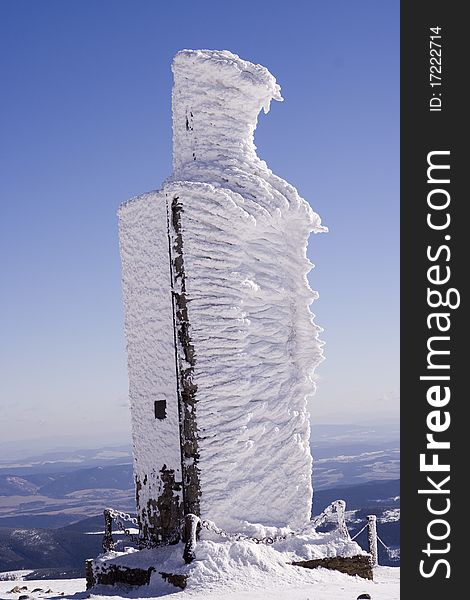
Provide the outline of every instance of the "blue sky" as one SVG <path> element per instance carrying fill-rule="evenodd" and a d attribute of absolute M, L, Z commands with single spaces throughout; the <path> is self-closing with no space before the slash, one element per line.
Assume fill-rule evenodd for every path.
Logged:
<path fill-rule="evenodd" d="M 255 138 L 259 154 L 276 173 L 294 185 L 320 215 L 331 232 L 310 238 L 309 256 L 316 265 L 310 283 L 321 294 L 313 309 L 324 332 L 326 361 L 318 368 L 319 391 L 310 405 L 314 422 L 396 421 L 398 416 L 399 278 L 399 1 L 375 1 L 219 2 L 211 1 L 166 3 L 155 0 L 44 1 L 6 0 L 0 3 L 0 117 L 2 293 L 0 297 L 2 383 L 0 417 L 12 426 L 3 430 L 4 440 L 90 436 L 119 441 L 128 437 L 127 381 L 116 211 L 122 200 L 157 187 L 171 171 L 171 59 L 182 48 L 228 49 L 253 62 L 264 64 L 280 82 L 285 102 L 273 103 L 270 114 L 261 116 Z"/>

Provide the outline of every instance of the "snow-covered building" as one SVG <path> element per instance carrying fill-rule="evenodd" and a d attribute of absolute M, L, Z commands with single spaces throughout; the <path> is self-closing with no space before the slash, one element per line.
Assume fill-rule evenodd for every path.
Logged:
<path fill-rule="evenodd" d="M 173 173 L 159 190 L 132 199 L 120 208 L 119 218 L 134 451 L 134 466 L 140 536 L 155 544 L 179 542 L 183 515 L 192 514 L 211 520 L 227 531 L 250 531 L 256 526 L 300 528 L 310 522 L 312 491 L 307 399 L 314 391 L 314 369 L 321 359 L 321 346 L 309 307 L 315 296 L 306 279 L 312 265 L 305 256 L 309 233 L 324 231 L 318 216 L 292 186 L 274 174 L 256 154 L 254 132 L 261 109 L 268 112 L 271 100 L 282 100 L 279 87 L 267 68 L 244 61 L 228 51 L 186 50 L 177 53 L 173 63 Z"/>

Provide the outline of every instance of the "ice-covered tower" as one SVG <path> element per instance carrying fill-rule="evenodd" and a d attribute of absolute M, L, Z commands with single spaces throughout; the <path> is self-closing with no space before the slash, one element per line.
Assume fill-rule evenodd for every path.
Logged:
<path fill-rule="evenodd" d="M 260 110 L 268 111 L 271 99 L 281 100 L 280 89 L 272 75 L 264 67 L 247 62 L 227 51 L 180 51 L 173 61 L 173 174 L 159 190 L 133 199 L 120 207 L 120 233 L 137 502 L 141 536 L 154 543 L 178 541 L 182 516 L 192 512 L 233 532 L 259 525 L 299 528 L 310 520 L 312 495 L 307 397 L 314 392 L 314 368 L 322 358 L 317 330 L 308 307 L 316 296 L 308 286 L 307 274 L 311 267 L 305 253 L 310 232 L 322 231 L 319 218 L 291 185 L 273 174 L 257 156 L 253 136 Z"/>

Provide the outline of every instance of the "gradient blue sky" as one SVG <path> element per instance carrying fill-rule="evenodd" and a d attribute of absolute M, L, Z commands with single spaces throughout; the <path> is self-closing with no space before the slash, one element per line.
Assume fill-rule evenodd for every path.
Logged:
<path fill-rule="evenodd" d="M 321 293 L 313 308 L 324 331 L 326 361 L 318 368 L 319 390 L 310 407 L 315 422 L 398 419 L 399 240 L 399 0 L 373 1 L 222 2 L 213 0 L 166 2 L 143 0 L 2 0 L 0 7 L 0 119 L 2 292 L 0 298 L 1 332 L 1 416 L 3 441 L 84 436 L 120 441 L 128 437 L 127 381 L 116 211 L 122 200 L 158 187 L 171 170 L 171 59 L 182 48 L 229 49 L 246 59 L 267 66 L 280 83 L 285 102 L 273 104 L 270 114 L 260 117 L 256 138 L 259 154 L 277 174 L 292 183 L 322 217 L 331 232 L 310 238 L 309 255 L 316 266 L 311 275 L 312 287 Z"/>

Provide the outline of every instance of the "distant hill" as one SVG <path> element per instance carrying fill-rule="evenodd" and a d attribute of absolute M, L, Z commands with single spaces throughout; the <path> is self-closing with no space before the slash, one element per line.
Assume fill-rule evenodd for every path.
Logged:
<path fill-rule="evenodd" d="M 21 496 L 40 495 L 52 498 L 62 498 L 75 491 L 91 489 L 110 489 L 129 490 L 134 488 L 132 465 L 131 463 L 85 468 L 73 471 L 44 473 L 33 473 L 21 475 L 8 473 L 0 475 L 0 496 Z"/>
<path fill-rule="evenodd" d="M 74 531 L 65 531 L 61 529 L 34 529 L 0 528 L 0 571 L 27 569 L 47 568 L 75 570 L 79 569 L 83 571 L 84 567 L 84 561 L 88 558 L 96 556 L 101 550 L 101 535 L 87 535 Z"/>
<path fill-rule="evenodd" d="M 43 475 L 29 475 L 28 480 L 34 483 L 41 481 L 38 491 L 40 494 L 54 498 L 59 498 L 64 497 L 71 492 L 88 489 L 116 489 L 125 490 L 134 488 L 133 472 L 131 464 L 121 464 L 123 465 L 102 466 L 83 469 L 74 472 L 60 473 L 48 476 L 48 480 L 44 482 Z"/>
<path fill-rule="evenodd" d="M 370 481 L 359 484 L 322 489 L 314 492 L 313 510 L 314 514 L 318 514 L 329 504 L 333 501 L 339 499 L 345 499 L 347 510 L 370 508 L 394 507 L 399 506 L 400 490 L 400 480 L 396 479 L 389 481 Z"/>
<path fill-rule="evenodd" d="M 104 518 L 103 514 L 99 514 L 73 523 L 65 526 L 64 525 L 63 529 L 69 531 L 75 531 L 83 533 L 96 532 L 102 532 L 104 527 Z"/>
<path fill-rule="evenodd" d="M 76 521 L 79 517 L 67 513 L 41 514 L 36 515 L 32 514 L 19 515 L 4 517 L 0 518 L 0 528 L 21 528 L 30 529 L 39 528 L 54 529 L 63 527 L 71 523 L 71 521 Z M 101 515 L 101 521 L 103 521 L 103 516 Z"/>
<path fill-rule="evenodd" d="M 4 475 L 0 475 L 0 496 L 28 496 L 37 493 L 39 486 L 26 478 L 17 475 L 9 474 Z"/>

